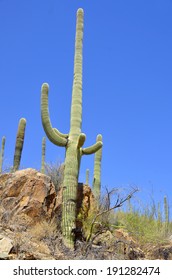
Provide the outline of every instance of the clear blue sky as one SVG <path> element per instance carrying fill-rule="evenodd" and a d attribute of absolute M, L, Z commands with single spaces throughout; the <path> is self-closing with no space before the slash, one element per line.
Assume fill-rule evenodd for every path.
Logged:
<path fill-rule="evenodd" d="M 23 117 L 27 119 L 27 123 L 21 167 L 27 167 L 40 168 L 41 160 L 41 142 L 44 135 L 40 115 L 40 90 L 43 82 L 48 82 L 50 86 L 49 101 L 51 119 L 53 126 L 65 133 L 69 132 L 71 98 L 73 74 L 73 65 L 76 12 L 81 6 L 84 10 L 83 87 L 83 123 L 82 130 L 87 136 L 85 146 L 93 144 L 98 133 L 103 134 L 102 185 L 110 187 L 121 187 L 138 186 L 142 191 L 141 196 L 151 194 L 153 188 L 154 196 L 158 201 L 166 194 L 172 205 L 172 0 L 99 0 L 95 1 L 59 0 L 0 0 L 0 81 L 1 99 L 0 120 L 0 137 L 6 135 L 5 158 L 4 167 L 12 165 L 17 128 L 19 119 Z M 64 148 L 58 147 L 53 144 L 47 138 L 46 162 L 56 162 L 64 160 Z M 94 156 L 83 156 L 80 174 L 80 181 L 84 181 L 86 168 L 90 169 L 90 183 L 92 178 Z"/>

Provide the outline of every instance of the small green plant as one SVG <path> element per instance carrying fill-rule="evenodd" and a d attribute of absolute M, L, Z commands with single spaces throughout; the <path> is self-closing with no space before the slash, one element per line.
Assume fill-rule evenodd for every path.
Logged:
<path fill-rule="evenodd" d="M 15 149 L 13 164 L 13 168 L 12 171 L 14 172 L 18 170 L 20 166 L 21 157 L 23 148 L 25 132 L 26 123 L 26 119 L 22 118 L 19 121 L 18 129 L 17 133 Z"/>

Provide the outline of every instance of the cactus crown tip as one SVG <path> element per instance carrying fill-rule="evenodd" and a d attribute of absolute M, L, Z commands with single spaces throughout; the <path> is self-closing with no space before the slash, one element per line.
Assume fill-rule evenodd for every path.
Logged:
<path fill-rule="evenodd" d="M 43 83 L 42 86 L 42 88 L 49 88 L 49 84 L 47 83 Z"/>
<path fill-rule="evenodd" d="M 97 135 L 97 140 L 101 140 L 100 141 L 102 140 L 102 135 L 100 134 Z"/>
<path fill-rule="evenodd" d="M 25 118 L 21 118 L 20 121 L 24 123 L 26 123 L 26 119 Z"/>
<path fill-rule="evenodd" d="M 77 11 L 77 14 L 83 14 L 84 12 L 85 11 L 81 8 L 80 7 Z"/>

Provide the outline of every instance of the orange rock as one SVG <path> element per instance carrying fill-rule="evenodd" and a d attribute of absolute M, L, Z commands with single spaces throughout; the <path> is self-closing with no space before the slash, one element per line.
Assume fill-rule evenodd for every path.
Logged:
<path fill-rule="evenodd" d="M 4 174 L 0 175 L 0 221 L 11 227 L 23 228 L 25 229 L 34 224 L 44 220 L 51 220 L 55 216 L 57 216 L 57 219 L 61 220 L 62 198 L 62 189 L 56 194 L 55 188 L 49 176 L 47 176 L 33 169 L 29 168 L 28 169 L 20 170 L 13 173 Z M 94 206 L 94 197 L 90 187 L 80 183 L 78 186 L 77 209 L 77 213 L 82 212 L 83 217 L 87 218 L 90 208 Z"/>
<path fill-rule="evenodd" d="M 49 177 L 45 175 L 40 173 L 33 169 L 26 169 L 24 170 L 20 170 L 14 173 L 4 174 L 0 176 L 0 206 L 1 209 L 0 214 L 0 220 L 6 224 L 6 225 L 18 227 L 24 227 L 26 228 L 31 225 L 43 220 L 50 220 L 55 213 L 55 207 L 56 195 L 55 188 L 51 181 Z"/>

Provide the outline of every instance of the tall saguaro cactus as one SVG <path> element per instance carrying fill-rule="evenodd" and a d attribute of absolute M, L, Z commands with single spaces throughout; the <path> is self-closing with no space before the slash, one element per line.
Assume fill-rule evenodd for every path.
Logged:
<path fill-rule="evenodd" d="M 101 168 L 102 152 L 102 148 L 100 149 L 95 153 L 94 165 L 94 169 L 93 186 L 93 191 L 96 198 L 99 204 L 100 197 L 101 187 Z M 97 143 L 102 141 L 102 135 L 99 134 L 96 139 Z"/>
<path fill-rule="evenodd" d="M 74 76 L 72 92 L 71 117 L 70 120 L 70 130 L 68 134 L 63 134 L 58 130 L 52 127 L 49 115 L 48 104 L 48 91 L 49 87 L 47 83 L 42 84 L 41 109 L 42 123 L 47 136 L 51 142 L 53 142 L 55 145 L 65 147 L 66 151 L 65 164 L 63 187 L 62 217 L 62 230 L 64 243 L 69 249 L 74 247 L 75 230 L 76 226 L 76 214 L 77 192 L 79 171 L 80 167 L 80 163 L 82 155 L 88 155 L 94 153 L 99 150 L 102 146 L 102 142 L 98 141 L 93 145 L 84 149 L 83 146 L 86 138 L 85 134 L 81 133 L 82 117 L 82 52 L 83 30 L 83 10 L 78 8 L 77 15 L 75 45 L 74 68 Z"/>
<path fill-rule="evenodd" d="M 0 155 L 0 175 L 2 173 L 2 169 L 3 161 L 4 153 L 5 141 L 6 139 L 3 135 L 2 140 L 1 148 Z"/>
<path fill-rule="evenodd" d="M 25 132 L 26 123 L 26 119 L 22 118 L 19 121 L 18 129 L 17 133 L 15 149 L 13 164 L 13 172 L 17 171 L 18 170 L 20 165 L 21 155 L 22 153 L 24 140 Z"/>
<path fill-rule="evenodd" d="M 44 136 L 42 139 L 42 151 L 41 166 L 41 173 L 43 173 L 44 175 L 45 171 L 45 155 L 46 143 L 46 139 Z"/>

